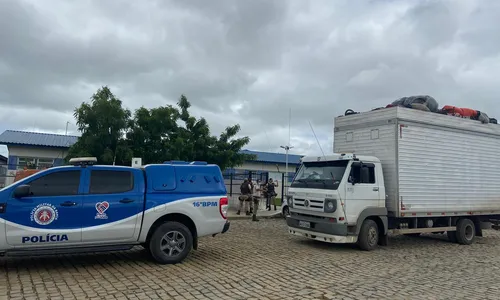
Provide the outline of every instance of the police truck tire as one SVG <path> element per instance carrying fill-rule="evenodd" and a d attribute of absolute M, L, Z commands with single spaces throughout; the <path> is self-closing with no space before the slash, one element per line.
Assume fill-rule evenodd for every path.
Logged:
<path fill-rule="evenodd" d="M 152 256 L 159 264 L 175 264 L 183 261 L 187 256 L 191 250 L 193 245 L 193 238 L 190 230 L 182 223 L 172 221 L 164 223 L 157 227 L 152 236 L 149 243 L 149 249 Z"/>
<path fill-rule="evenodd" d="M 473 243 L 475 239 L 476 233 L 474 222 L 471 220 L 466 218 L 464 219 L 460 219 L 457 223 L 457 229 L 456 234 L 457 242 L 460 244 L 465 245 L 469 245 Z"/>
<path fill-rule="evenodd" d="M 379 240 L 379 231 L 376 222 L 370 219 L 368 219 L 363 222 L 358 237 L 358 245 L 362 250 L 369 251 L 373 250 L 377 247 Z"/>

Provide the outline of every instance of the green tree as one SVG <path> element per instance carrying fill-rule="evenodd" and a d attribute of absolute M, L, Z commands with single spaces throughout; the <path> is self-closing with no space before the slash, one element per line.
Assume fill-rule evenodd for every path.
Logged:
<path fill-rule="evenodd" d="M 74 157 L 89 156 L 97 157 L 100 164 L 124 164 L 129 165 L 132 157 L 132 152 L 129 148 L 125 138 L 125 134 L 128 128 L 131 112 L 122 107 L 122 103 L 110 90 L 106 85 L 97 91 L 91 98 L 91 103 L 83 103 L 74 111 L 74 115 L 78 129 L 81 133 L 79 140 L 70 148 L 67 159 Z"/>
<path fill-rule="evenodd" d="M 141 157 L 144 163 L 160 163 L 164 161 L 175 160 L 191 161 L 195 160 L 218 164 L 223 169 L 240 165 L 246 160 L 253 159 L 254 156 L 240 153 L 241 149 L 251 140 L 247 137 L 235 138 L 241 129 L 239 125 L 228 126 L 219 137 L 211 135 L 209 125 L 204 118 L 198 119 L 190 115 L 189 110 L 191 105 L 185 96 L 181 96 L 176 106 L 168 105 L 150 109 L 142 107 L 136 110 L 133 117 L 130 111 L 122 107 L 122 102 L 112 93 L 108 87 L 104 86 L 97 91 L 91 98 L 90 103 L 83 103 L 75 110 L 74 115 L 81 137 L 70 149 L 67 158 L 86 156 L 97 157 L 99 164 L 107 164 L 130 165 L 132 157 Z"/>
<path fill-rule="evenodd" d="M 170 160 L 179 160 L 190 161 L 194 160 L 205 161 L 218 164 L 222 170 L 242 164 L 245 160 L 254 159 L 253 155 L 241 154 L 240 150 L 250 141 L 249 137 L 235 138 L 241 129 L 239 125 L 230 126 L 218 137 L 212 136 L 206 119 L 202 118 L 198 119 L 190 115 L 189 110 L 191 104 L 183 94 L 179 100 L 176 107 L 170 105 L 152 109 L 140 108 L 136 111 L 132 120 L 129 125 L 130 130 L 127 134 L 128 144 L 133 152 L 134 156 L 142 157 L 145 163 L 158 163 Z"/>

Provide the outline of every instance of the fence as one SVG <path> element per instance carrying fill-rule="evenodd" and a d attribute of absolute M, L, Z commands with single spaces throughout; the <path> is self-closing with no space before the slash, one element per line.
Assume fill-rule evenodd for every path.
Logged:
<path fill-rule="evenodd" d="M 240 187 L 244 180 L 245 179 L 251 178 L 254 183 L 258 181 L 262 182 L 266 182 L 269 180 L 270 176 L 269 172 L 255 171 L 247 171 L 243 172 L 224 174 L 224 179 L 228 195 L 230 199 L 229 207 L 236 207 L 239 205 L 238 198 L 241 194 Z M 278 178 L 276 178 L 276 173 L 274 173 L 273 181 L 277 181 L 278 185 L 276 189 L 277 197 L 276 201 L 280 201 L 282 203 L 285 197 L 282 195 L 286 195 L 294 175 L 291 173 L 289 173 L 288 177 L 286 173 L 280 172 Z"/>

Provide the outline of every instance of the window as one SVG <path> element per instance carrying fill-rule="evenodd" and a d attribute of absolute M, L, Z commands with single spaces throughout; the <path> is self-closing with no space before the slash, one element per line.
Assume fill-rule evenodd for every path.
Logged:
<path fill-rule="evenodd" d="M 23 157 L 19 157 L 18 160 L 18 165 L 17 169 L 24 169 L 25 167 L 28 169 L 35 169 L 36 167 L 36 158 Z"/>
<path fill-rule="evenodd" d="M 73 171 L 60 171 L 51 173 L 36 179 L 30 182 L 30 190 L 32 194 L 32 197 L 57 196 L 62 196 L 77 195 L 79 187 L 80 179 L 80 170 Z"/>
<path fill-rule="evenodd" d="M 361 184 L 373 184 L 376 182 L 375 179 L 375 166 L 372 164 L 359 164 L 357 165 L 353 165 L 352 167 L 352 171 L 351 176 L 355 181 L 356 183 Z"/>
<path fill-rule="evenodd" d="M 42 158 L 38 158 L 38 165 L 37 163 L 38 168 L 49 168 L 53 166 L 54 164 L 54 159 Z"/>
<path fill-rule="evenodd" d="M 54 164 L 54 159 L 50 158 L 46 158 L 24 157 L 19 157 L 18 160 L 18 164 L 17 169 L 21 170 L 25 168 L 30 169 L 40 169 L 52 167 Z"/>
<path fill-rule="evenodd" d="M 128 171 L 94 170 L 96 171 L 91 171 L 90 184 L 90 194 L 107 194 L 122 193 L 127 192 L 133 190 L 134 185 L 133 174 L 132 172 Z"/>
<path fill-rule="evenodd" d="M 345 174 L 349 160 L 340 160 L 338 161 L 326 161 L 304 162 L 298 170 L 294 180 L 291 185 L 291 187 L 304 188 L 308 188 L 327 189 L 336 190 Z"/>

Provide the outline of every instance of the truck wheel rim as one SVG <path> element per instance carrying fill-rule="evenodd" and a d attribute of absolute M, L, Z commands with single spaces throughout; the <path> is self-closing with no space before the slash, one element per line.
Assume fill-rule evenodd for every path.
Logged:
<path fill-rule="evenodd" d="M 473 230 L 472 226 L 468 225 L 469 226 L 465 226 L 464 234 L 465 232 L 465 237 L 467 240 L 471 240 L 473 237 Z"/>
<path fill-rule="evenodd" d="M 377 232 L 375 228 L 371 226 L 368 232 L 368 238 L 370 245 L 375 245 L 377 242 Z"/>
<path fill-rule="evenodd" d="M 160 249 L 167 255 L 172 257 L 181 254 L 185 248 L 186 244 L 186 240 L 182 233 L 181 233 L 177 231 L 170 231 L 165 234 L 162 238 L 160 244 Z"/>

